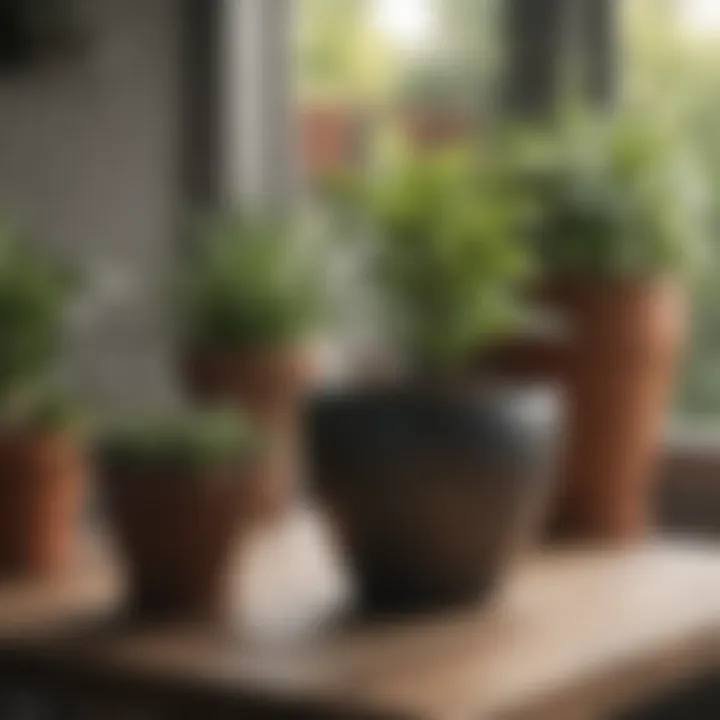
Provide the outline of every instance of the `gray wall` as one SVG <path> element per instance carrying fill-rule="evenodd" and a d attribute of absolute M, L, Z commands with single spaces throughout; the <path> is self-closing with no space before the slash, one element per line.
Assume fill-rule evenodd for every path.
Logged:
<path fill-rule="evenodd" d="M 68 353 L 71 378 L 93 397 L 115 401 L 148 403 L 174 396 L 172 348 L 161 310 L 164 274 L 174 256 L 180 221 L 191 203 L 284 200 L 293 189 L 293 144 L 289 120 L 290 96 L 288 83 L 290 0 L 76 0 L 91 43 L 83 56 L 14 78 L 0 77 L 0 204 L 32 222 L 47 243 L 82 266 L 92 281 L 83 326 L 71 333 Z"/>
<path fill-rule="evenodd" d="M 72 377 L 92 395 L 120 400 L 162 398 L 170 392 L 169 354 L 158 307 L 153 298 L 172 250 L 178 214 L 182 204 L 181 0 L 81 0 L 82 18 L 89 32 L 89 45 L 82 56 L 0 79 L 0 205 L 32 223 L 45 242 L 89 271 L 91 300 L 83 307 L 84 325 L 72 332 L 69 355 Z"/>

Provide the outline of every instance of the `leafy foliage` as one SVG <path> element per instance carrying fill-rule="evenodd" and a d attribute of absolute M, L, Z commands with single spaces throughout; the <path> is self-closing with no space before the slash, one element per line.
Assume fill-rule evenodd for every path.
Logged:
<path fill-rule="evenodd" d="M 202 471 L 219 467 L 227 467 L 246 462 L 258 451 L 260 444 L 255 429 L 245 417 L 235 412 L 214 409 L 201 411 L 180 411 L 134 419 L 105 427 L 99 434 L 97 441 L 100 458 L 113 467 L 144 468 L 148 467 L 163 470 Z"/>
<path fill-rule="evenodd" d="M 42 389 L 49 385 L 48 379 L 53 373 L 62 346 L 65 312 L 73 284 L 69 274 L 36 249 L 27 233 L 5 219 L 0 224 L 0 404 L 4 410 L 12 405 L 22 405 L 24 401 L 18 401 L 16 396 L 33 397 L 33 406 L 46 405 L 41 399 Z"/>
<path fill-rule="evenodd" d="M 292 342 L 315 327 L 324 310 L 324 284 L 322 259 L 313 238 L 302 232 L 301 227 L 285 221 L 251 217 L 233 213 L 215 217 L 200 225 L 184 262 L 179 278 L 177 315 L 187 343 L 194 347 L 211 348 L 240 348 L 279 345 Z"/>
<path fill-rule="evenodd" d="M 298 3 L 297 52 L 300 94 L 305 98 L 317 101 L 365 102 L 375 100 L 386 92 L 393 64 L 391 56 L 381 36 L 372 25 L 370 4 L 365 0 L 302 0 Z"/>
<path fill-rule="evenodd" d="M 629 113 L 619 112 L 612 116 L 567 115 L 553 131 L 526 138 L 519 146 L 523 149 L 518 155 L 520 174 L 537 201 L 538 212 L 533 236 L 544 268 L 550 274 L 610 277 L 640 277 L 678 271 L 698 263 L 708 228 L 705 187 L 699 168 L 673 133 L 646 119 L 642 120 Z"/>
<path fill-rule="evenodd" d="M 369 207 L 374 229 L 373 263 L 375 276 L 384 295 L 392 335 L 399 340 L 412 362 L 420 367 L 447 370 L 460 365 L 483 344 L 491 342 L 512 329 L 521 316 L 521 304 L 518 292 L 531 267 L 521 233 L 525 208 L 499 156 L 488 154 L 481 158 L 474 155 L 471 148 L 458 148 L 404 159 L 381 175 L 369 190 Z"/>

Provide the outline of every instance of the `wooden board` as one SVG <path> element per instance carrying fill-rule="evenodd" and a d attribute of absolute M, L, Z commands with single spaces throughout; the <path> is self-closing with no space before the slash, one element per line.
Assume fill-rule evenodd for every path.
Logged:
<path fill-rule="evenodd" d="M 710 546 L 654 543 L 631 551 L 605 548 L 546 551 L 521 562 L 491 606 L 430 618 L 371 625 L 340 619 L 350 593 L 346 577 L 320 524 L 310 512 L 257 540 L 235 573 L 238 620 L 224 635 L 185 627 L 143 632 L 113 624 L 79 634 L 68 625 L 70 617 L 113 617 L 122 585 L 108 565 L 92 566 L 69 579 L 40 588 L 17 588 L 0 591 L 0 634 L 21 635 L 0 645 L 0 672 L 39 671 L 48 680 L 54 673 L 67 681 L 71 670 L 76 680 L 131 683 L 178 693 L 191 689 L 229 705 L 236 711 L 280 706 L 289 718 L 315 707 L 317 715 L 378 718 L 598 718 L 649 699 L 692 678 L 720 670 L 720 550 Z"/>

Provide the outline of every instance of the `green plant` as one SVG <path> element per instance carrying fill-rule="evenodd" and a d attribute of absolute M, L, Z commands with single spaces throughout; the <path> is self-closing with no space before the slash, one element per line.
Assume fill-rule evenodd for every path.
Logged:
<path fill-rule="evenodd" d="M 85 418 L 77 403 L 54 383 L 39 383 L 19 388 L 8 397 L 0 414 L 0 431 L 43 433 L 70 432 L 79 433 L 85 428 Z"/>
<path fill-rule="evenodd" d="M 380 99 L 386 93 L 394 65 L 392 56 L 381 34 L 373 27 L 370 7 L 366 0 L 302 0 L 298 4 L 296 43 L 299 90 L 301 97 L 313 101 L 363 103 Z"/>
<path fill-rule="evenodd" d="M 67 271 L 59 267 L 37 249 L 28 233 L 8 220 L 1 220 L 0 225 L 0 414 L 25 402 L 16 400 L 18 396 L 35 398 L 33 404 L 45 404 L 39 398 L 55 368 L 62 346 L 65 314 L 73 284 Z"/>
<path fill-rule="evenodd" d="M 470 147 L 465 147 L 406 158 L 383 171 L 372 185 L 368 197 L 374 243 L 371 251 L 375 277 L 386 304 L 385 314 L 392 337 L 399 341 L 407 358 L 420 368 L 445 371 L 461 365 L 479 348 L 512 330 L 523 314 L 519 292 L 531 268 L 521 232 L 526 208 L 505 167 L 501 153 L 478 156 Z"/>
<path fill-rule="evenodd" d="M 241 465 L 249 461 L 260 449 L 260 441 L 254 427 L 246 417 L 236 412 L 216 410 L 192 411 L 186 410 L 148 416 L 112 424 L 101 429 L 96 440 L 100 458 L 111 467 L 146 468 L 168 471 L 198 472 Z"/>
<path fill-rule="evenodd" d="M 277 346 L 292 343 L 315 328 L 324 310 L 324 285 L 322 258 L 318 256 L 318 249 L 297 223 L 231 214 L 216 216 L 201 224 L 185 257 L 178 284 L 177 315 L 185 340 L 190 347 L 208 349 L 247 348 Z"/>
<path fill-rule="evenodd" d="M 519 144 L 522 150 L 518 155 L 520 175 L 537 201 L 538 212 L 532 235 L 543 267 L 549 274 L 614 278 L 642 277 L 677 271 L 697 261 L 707 229 L 707 220 L 703 178 L 698 167 L 672 132 L 646 117 L 639 118 L 630 113 L 619 111 L 613 115 L 567 114 L 553 130 L 533 135 Z"/>

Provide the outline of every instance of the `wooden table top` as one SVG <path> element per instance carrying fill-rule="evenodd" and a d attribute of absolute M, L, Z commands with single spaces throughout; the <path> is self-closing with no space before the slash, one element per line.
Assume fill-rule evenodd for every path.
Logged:
<path fill-rule="evenodd" d="M 652 698 L 659 692 L 702 674 L 720 670 L 720 549 L 709 546 L 655 543 L 627 551 L 604 548 L 546 550 L 520 563 L 492 605 L 429 618 L 374 625 L 338 621 L 338 610 L 349 596 L 347 581 L 318 520 L 309 512 L 293 518 L 286 525 L 256 540 L 236 574 L 237 623 L 223 635 L 185 627 L 150 632 L 112 626 L 81 634 L 68 630 L 70 618 L 113 616 L 121 586 L 109 562 L 89 564 L 73 576 L 44 585 L 0 589 L 0 669 L 23 663 L 90 674 L 102 669 L 106 676 L 196 687 L 225 698 L 240 712 L 245 702 L 274 704 L 281 700 L 289 715 L 314 706 L 329 716 L 380 718 L 596 718 Z"/>

